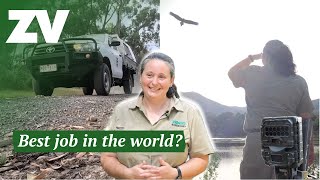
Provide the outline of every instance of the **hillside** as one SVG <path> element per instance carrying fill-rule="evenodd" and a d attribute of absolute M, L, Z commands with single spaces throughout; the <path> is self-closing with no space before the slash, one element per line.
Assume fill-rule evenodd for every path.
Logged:
<path fill-rule="evenodd" d="M 203 112 L 212 135 L 212 137 L 244 137 L 245 135 L 242 129 L 245 117 L 246 107 L 227 106 L 214 101 L 207 98 L 198 93 L 194 92 L 185 92 L 180 94 L 186 98 L 190 99 L 198 104 L 201 108 Z M 319 98 L 312 101 L 315 108 L 314 113 L 316 115 L 315 120 L 314 127 L 314 131 L 318 133 L 319 127 L 318 129 L 319 123 Z"/>
<path fill-rule="evenodd" d="M 212 137 L 244 137 L 245 135 L 242 128 L 244 120 L 244 114 L 246 111 L 246 107 L 238 107 L 234 106 L 232 107 L 224 105 L 209 99 L 195 92 L 186 92 L 181 94 L 184 97 L 190 99 L 198 104 L 201 108 L 204 114 L 205 118 L 207 122 L 207 125 L 210 130 Z"/>
<path fill-rule="evenodd" d="M 182 96 L 190 99 L 194 101 L 199 104 L 205 114 L 209 113 L 209 114 L 213 115 L 217 115 L 221 114 L 225 112 L 238 113 L 244 113 L 246 112 L 246 108 L 245 107 L 229 106 L 223 105 L 219 103 L 209 99 L 205 97 L 198 93 L 194 92 L 185 92 L 181 94 L 183 95 Z"/>

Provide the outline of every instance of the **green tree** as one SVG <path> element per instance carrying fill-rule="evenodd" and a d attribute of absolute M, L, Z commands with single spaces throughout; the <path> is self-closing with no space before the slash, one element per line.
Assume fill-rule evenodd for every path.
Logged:
<path fill-rule="evenodd" d="M 145 7 L 139 11 L 133 19 L 133 21 L 132 25 L 127 28 L 123 28 L 123 30 L 126 30 L 127 34 L 125 39 L 127 40 L 129 44 L 135 44 L 134 49 L 139 59 L 141 59 L 143 55 L 147 52 L 148 52 L 147 45 L 154 44 L 159 47 L 160 42 L 159 41 L 159 34 L 160 26 L 159 22 L 153 20 L 155 19 L 159 19 L 159 12 L 155 9 L 151 7 Z"/>
<path fill-rule="evenodd" d="M 158 47 L 160 46 L 159 37 L 159 33 L 160 27 L 159 22 L 160 16 L 159 12 L 160 0 L 121 0 L 117 1 L 105 0 L 99 0 L 83 1 L 77 0 L 79 1 L 71 1 L 65 6 L 69 7 L 71 14 L 64 28 L 62 37 L 69 37 L 79 35 L 97 33 L 101 33 L 118 34 L 120 38 L 124 39 L 132 48 L 139 61 L 143 55 L 148 52 L 148 45 L 152 44 Z"/>
<path fill-rule="evenodd" d="M 139 61 L 143 55 L 148 52 L 148 46 L 152 45 L 159 47 L 160 45 L 159 36 L 160 26 L 159 22 L 160 16 L 159 12 L 160 0 L 121 0 L 117 1 L 107 0 L 91 0 L 87 1 L 79 0 L 72 0 L 68 1 L 60 0 L 55 1 L 37 1 L 33 8 L 38 9 L 46 9 L 52 25 L 57 9 L 69 9 L 69 14 L 62 32 L 60 38 L 65 38 L 87 34 L 103 33 L 114 34 L 118 34 L 120 38 L 124 39 L 132 48 Z M 38 32 L 38 41 L 43 43 L 44 39 L 39 25 L 35 18 L 27 30 L 29 32 Z"/>
<path fill-rule="evenodd" d="M 38 0 L 24 5 L 19 5 L 27 9 L 42 9 L 47 10 L 52 25 L 57 10 L 70 10 L 69 14 L 62 32 L 60 38 L 65 38 L 82 35 L 99 33 L 118 34 L 120 38 L 124 39 L 132 48 L 137 59 L 139 61 L 144 54 L 148 52 L 148 47 L 152 44 L 155 46 L 159 47 L 159 32 L 160 28 L 159 21 L 160 16 L 159 11 L 160 0 L 121 0 L 117 1 L 109 0 L 90 0 L 86 1 L 80 0 L 71 0 L 67 1 L 63 0 L 49 1 Z M 29 82 L 27 84 L 19 82 L 19 77 L 13 73 L 21 69 L 21 67 L 12 65 L 15 64 L 22 66 L 22 63 L 14 63 L 14 61 L 19 61 L 21 60 L 23 48 L 17 46 L 17 44 L 10 44 L 3 48 L 0 48 L 2 61 L 0 61 L 1 67 L 6 70 L 4 74 L 0 80 L 0 84 L 3 84 L 2 88 L 21 88 L 21 84 L 25 84 L 26 88 L 31 85 L 28 80 L 22 80 L 25 82 Z M 43 42 L 44 38 L 37 20 L 35 17 L 28 29 L 27 32 L 38 32 L 38 42 Z M 5 87 L 7 81 L 11 83 L 10 87 Z M 12 81 L 12 79 L 17 79 L 17 81 Z M 12 26 L 13 31 L 14 26 Z M 23 45 L 27 46 L 28 44 Z"/>

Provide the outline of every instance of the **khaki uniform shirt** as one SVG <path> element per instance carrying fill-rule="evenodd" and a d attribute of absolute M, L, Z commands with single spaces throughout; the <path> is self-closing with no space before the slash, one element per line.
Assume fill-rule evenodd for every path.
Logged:
<path fill-rule="evenodd" d="M 180 99 L 172 98 L 168 110 L 162 116 L 159 121 L 152 125 L 145 115 L 145 109 L 142 103 L 142 97 L 141 94 L 138 98 L 134 98 L 121 103 L 117 105 L 110 120 L 106 130 L 183 130 L 185 139 L 186 146 L 184 152 L 174 152 L 170 153 L 166 152 L 149 153 L 145 152 L 141 153 L 133 152 L 135 153 L 117 153 L 118 160 L 127 167 L 132 167 L 145 161 L 149 164 L 156 166 L 159 166 L 159 158 L 161 157 L 173 167 L 179 166 L 185 162 L 190 158 L 203 155 L 207 155 L 213 153 L 213 148 L 206 128 L 202 117 L 199 110 L 194 106 Z"/>
<path fill-rule="evenodd" d="M 244 79 L 243 87 L 245 90 L 245 95 L 247 106 L 247 111 L 244 129 L 246 132 L 259 131 L 263 117 L 289 116 L 298 116 L 302 113 L 312 113 L 314 108 L 310 98 L 306 81 L 302 77 L 298 75 L 286 77 L 280 75 L 274 72 L 271 68 L 264 66 L 263 67 L 257 66 L 249 66 L 249 67 L 238 72 L 238 78 Z"/>

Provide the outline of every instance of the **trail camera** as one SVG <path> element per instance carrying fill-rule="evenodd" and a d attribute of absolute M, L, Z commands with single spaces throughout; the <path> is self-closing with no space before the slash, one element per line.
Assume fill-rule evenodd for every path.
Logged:
<path fill-rule="evenodd" d="M 303 157 L 303 151 L 302 122 L 301 117 L 291 116 L 285 116 L 281 117 L 268 117 L 264 118 L 262 124 L 261 129 L 262 151 L 262 155 L 267 165 L 284 166 L 298 167 L 302 163 Z"/>
<path fill-rule="evenodd" d="M 287 179 L 295 177 L 301 177 L 300 169 L 303 162 L 304 164 L 304 147 L 303 130 L 302 121 L 301 117 L 291 116 L 283 116 L 279 117 L 267 117 L 263 119 L 261 127 L 262 156 L 265 161 L 265 164 L 275 167 L 276 175 L 279 180 L 283 178 Z"/>

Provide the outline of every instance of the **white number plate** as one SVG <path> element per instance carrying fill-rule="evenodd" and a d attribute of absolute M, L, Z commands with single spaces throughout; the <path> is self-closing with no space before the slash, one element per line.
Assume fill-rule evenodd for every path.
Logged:
<path fill-rule="evenodd" d="M 40 65 L 40 72 L 50 72 L 57 71 L 57 65 L 55 64 L 49 64 L 47 65 Z"/>

